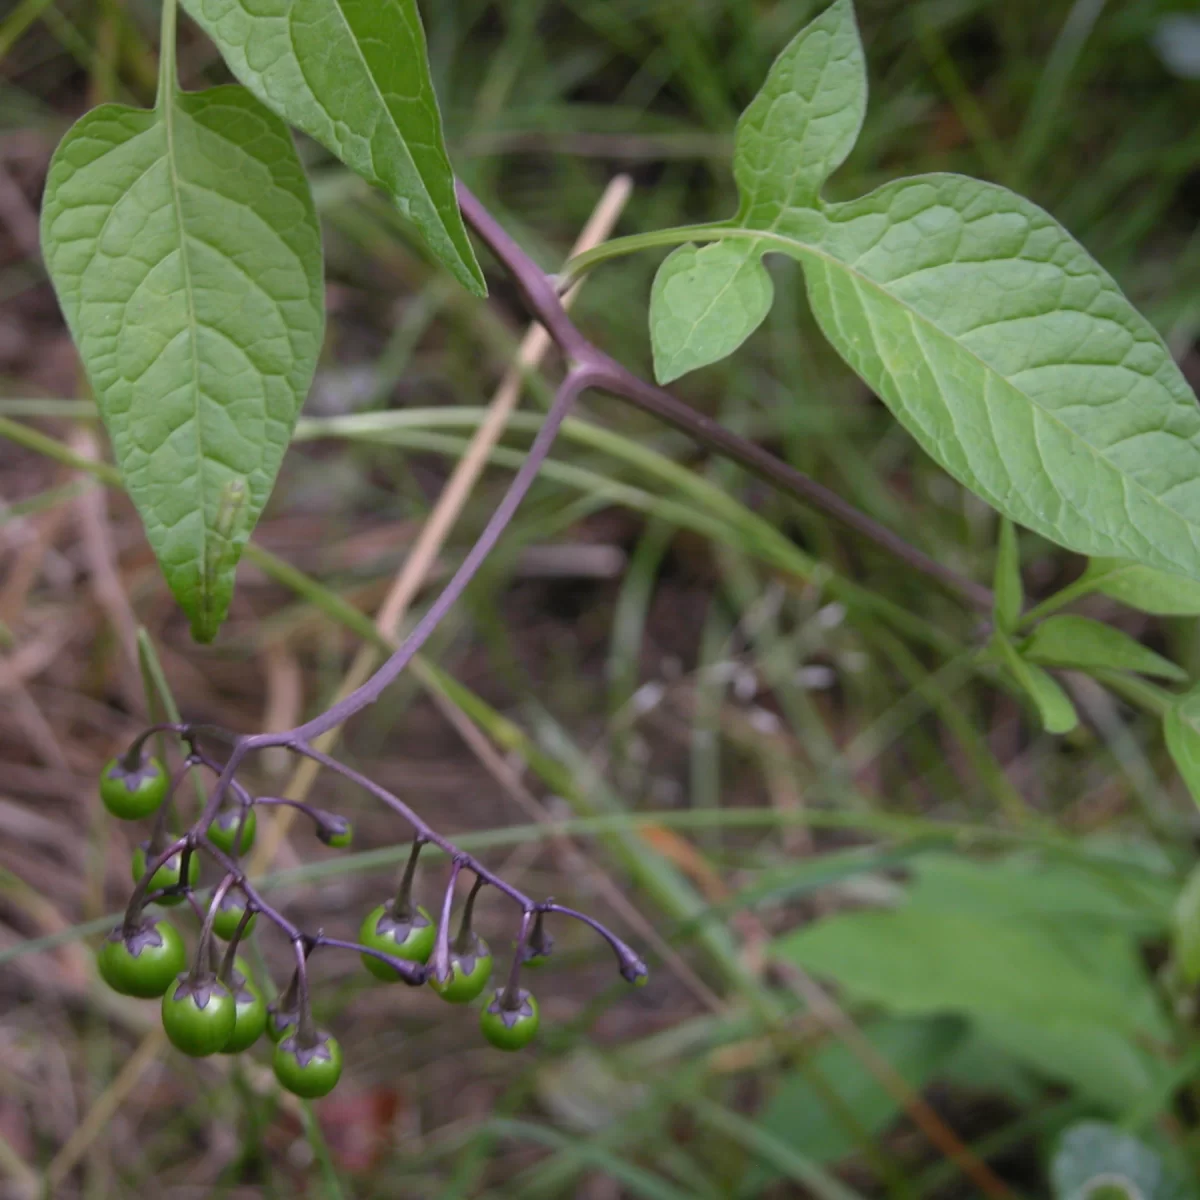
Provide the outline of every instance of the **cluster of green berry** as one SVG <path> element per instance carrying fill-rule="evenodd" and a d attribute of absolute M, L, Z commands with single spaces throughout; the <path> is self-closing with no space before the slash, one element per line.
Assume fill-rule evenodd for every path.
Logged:
<path fill-rule="evenodd" d="M 161 999 L 163 1027 L 171 1043 L 195 1057 L 244 1052 L 266 1033 L 275 1044 L 272 1066 L 281 1086 L 303 1097 L 319 1097 L 333 1090 L 342 1071 L 342 1051 L 336 1039 L 312 1023 L 305 960 L 318 944 L 357 950 L 367 971 L 382 981 L 430 985 L 447 1003 L 468 1004 L 484 994 L 492 975 L 494 955 L 471 925 L 476 897 L 486 882 L 496 882 L 523 905 L 523 918 L 511 972 L 480 1012 L 480 1029 L 491 1045 L 508 1052 L 522 1049 L 536 1037 L 540 1020 L 537 1000 L 518 982 L 521 969 L 542 964 L 553 946 L 544 926 L 544 912 L 553 910 L 579 917 L 604 935 L 617 951 L 623 975 L 634 983 L 645 982 L 645 967 L 633 952 L 595 921 L 554 905 L 535 906 L 463 854 L 453 857 L 440 925 L 412 897 L 419 852 L 432 833 L 416 837 L 395 896 L 366 915 L 355 943 L 305 935 L 262 899 L 236 863 L 253 845 L 256 833 L 255 804 L 292 802 L 250 797 L 235 787 L 238 803 L 207 813 L 189 833 L 177 838 L 167 832 L 168 801 L 183 774 L 202 765 L 217 770 L 192 744 L 182 772 L 172 780 L 161 762 L 142 753 L 142 740 L 102 769 L 99 794 L 109 813 L 126 820 L 156 817 L 153 834 L 133 854 L 132 873 L 136 885 L 123 920 L 105 939 L 97 958 L 99 973 L 114 990 L 132 996 Z M 262 913 L 289 935 L 296 953 L 296 969 L 286 990 L 269 1006 L 238 949 Z M 182 936 L 168 918 L 145 912 L 148 902 L 174 906 L 188 900 L 201 920 L 200 944 L 189 968 Z M 298 804 L 314 820 L 320 840 L 336 848 L 349 845 L 353 830 L 343 818 Z M 199 850 L 215 860 L 224 873 L 205 909 L 193 894 L 199 879 Z M 476 875 L 453 940 L 447 931 L 457 875 L 464 866 Z M 216 938 L 228 944 L 219 953 Z"/>

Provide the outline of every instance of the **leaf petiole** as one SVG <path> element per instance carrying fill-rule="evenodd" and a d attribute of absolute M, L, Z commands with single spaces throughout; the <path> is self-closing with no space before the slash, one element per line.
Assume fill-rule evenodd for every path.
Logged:
<path fill-rule="evenodd" d="M 607 261 L 627 256 L 644 250 L 696 242 L 711 242 L 731 238 L 763 237 L 760 233 L 735 227 L 726 222 L 673 227 L 612 239 L 569 259 L 555 278 L 560 292 L 593 268 Z"/>
<path fill-rule="evenodd" d="M 176 55 L 177 5 L 176 0 L 163 0 L 160 30 L 160 48 L 158 82 L 155 103 L 155 109 L 160 112 L 173 100 L 178 90 L 177 60 Z"/>

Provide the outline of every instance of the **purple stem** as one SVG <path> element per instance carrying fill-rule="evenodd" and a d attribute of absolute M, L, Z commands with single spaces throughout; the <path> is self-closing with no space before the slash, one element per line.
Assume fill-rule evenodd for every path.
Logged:
<path fill-rule="evenodd" d="M 410 854 L 395 896 L 391 904 L 391 916 L 398 921 L 412 921 L 416 915 L 412 900 L 413 885 L 420 853 L 426 839 L 419 835 L 413 838 Z"/>
<path fill-rule="evenodd" d="M 595 374 L 593 386 L 630 402 L 747 469 L 806 504 L 823 511 L 894 556 L 958 593 L 974 607 L 991 612 L 991 591 L 944 566 L 837 495 L 752 442 L 743 439 L 660 388 L 641 379 L 589 342 L 567 315 L 553 281 L 529 257 L 463 183 L 457 181 L 457 196 L 465 219 L 515 282 L 529 311 L 543 326 L 577 368 L 590 368 Z"/>
<path fill-rule="evenodd" d="M 120 758 L 121 764 L 126 771 L 133 771 L 142 765 L 144 743 L 151 737 L 160 733 L 169 733 L 184 734 L 186 726 L 173 723 L 159 723 L 148 727 L 142 731 L 138 735 Z"/>
<path fill-rule="evenodd" d="M 524 961 L 526 947 L 535 915 L 534 910 L 526 910 L 523 915 L 512 963 L 507 981 L 500 998 L 500 1007 L 508 1012 L 516 1011 L 520 1006 L 520 973 Z"/>
<path fill-rule="evenodd" d="M 128 902 L 123 921 L 123 936 L 128 940 L 137 930 L 143 908 L 147 900 L 150 882 L 159 869 L 167 862 L 174 853 L 185 850 L 189 843 L 187 834 L 170 844 L 153 859 L 147 854 L 146 868 L 142 877 L 135 885 Z M 186 883 L 186 876 L 181 876 L 181 883 Z"/>
<path fill-rule="evenodd" d="M 296 961 L 295 978 L 299 1018 L 296 1039 L 298 1047 L 304 1049 L 311 1049 L 317 1045 L 316 1031 L 312 1016 L 307 971 L 307 957 L 310 950 L 305 938 L 293 938 L 293 947 Z"/>
<path fill-rule="evenodd" d="M 477 874 L 464 906 L 460 920 L 458 932 L 455 941 L 455 951 L 461 955 L 466 955 L 471 952 L 475 944 L 472 939 L 474 907 L 478 894 L 485 885 L 486 881 L 483 877 Z"/>
<path fill-rule="evenodd" d="M 219 979 L 233 992 L 233 976 L 237 953 L 242 938 L 249 923 L 253 919 L 256 909 L 247 897 L 246 902 L 242 916 L 226 948 L 218 975 Z"/>
<path fill-rule="evenodd" d="M 599 374 L 590 368 L 578 366 L 565 377 L 523 463 L 484 529 L 446 586 L 396 650 L 367 682 L 322 714 L 286 733 L 273 735 L 263 734 L 246 739 L 243 745 L 250 749 L 310 742 L 339 725 L 379 698 L 419 651 L 461 595 L 501 537 L 536 478 L 562 424 L 579 394 L 598 383 Z"/>
<path fill-rule="evenodd" d="M 427 980 L 429 972 L 427 968 L 422 964 L 400 959 L 385 952 L 350 941 L 329 937 L 320 933 L 314 940 L 315 945 L 345 949 L 374 957 L 396 970 L 403 980 L 411 986 L 419 986 Z"/>
<path fill-rule="evenodd" d="M 455 873 L 464 868 L 476 876 L 477 884 L 487 883 L 513 901 L 523 911 L 557 912 L 582 921 L 597 931 L 614 949 L 626 978 L 646 972 L 639 956 L 605 926 L 582 913 L 548 902 L 539 904 L 432 828 L 408 805 L 370 778 L 308 744 L 297 741 L 287 746 L 292 752 L 312 759 L 367 791 L 397 813 L 414 830 L 414 843 L 436 845 L 458 866 Z M 264 903 L 239 870 L 239 885 L 256 908 L 294 939 L 301 931 Z M 243 804 L 276 803 L 307 807 L 281 798 L 251 798 L 245 788 L 235 779 L 230 779 L 230 787 Z M 229 871 L 237 865 L 205 839 L 204 848 L 218 856 L 218 861 Z M 222 768 L 204 752 L 197 749 L 196 757 L 208 769 L 221 774 Z M 438 935 L 438 945 L 445 934 L 448 948 L 448 918 L 444 912 Z"/>
<path fill-rule="evenodd" d="M 189 974 L 190 981 L 194 984 L 198 983 L 201 977 L 212 972 L 211 949 L 215 916 L 224 897 L 230 888 L 236 881 L 234 873 L 227 873 L 218 884 L 211 897 L 204 918 L 199 938 L 196 956 Z"/>
<path fill-rule="evenodd" d="M 455 888 L 458 877 L 465 864 L 462 857 L 457 856 L 452 860 L 450 872 L 444 894 L 435 948 L 429 966 L 429 976 L 440 982 L 446 982 L 450 976 L 449 932 Z"/>
<path fill-rule="evenodd" d="M 617 957 L 621 974 L 628 980 L 632 981 L 647 974 L 647 969 L 643 960 L 631 947 L 600 922 L 584 913 L 552 902 L 548 902 L 540 906 L 543 912 L 552 912 L 572 918 L 586 924 L 607 941 Z"/>

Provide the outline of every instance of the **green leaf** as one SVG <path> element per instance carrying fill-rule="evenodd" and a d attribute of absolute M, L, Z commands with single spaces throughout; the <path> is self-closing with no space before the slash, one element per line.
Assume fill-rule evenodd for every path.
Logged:
<path fill-rule="evenodd" d="M 314 370 L 324 328 L 321 239 L 308 185 L 287 128 L 243 89 L 233 86 L 172 96 L 155 112 L 107 104 L 88 113 L 66 134 L 51 163 L 42 207 L 42 247 L 52 281 L 94 391 L 125 483 L 169 584 L 201 642 L 213 639 L 230 603 L 236 564 L 268 497 Z"/>
<path fill-rule="evenodd" d="M 1089 1025 L 1071 1028 L 993 1015 L 977 1018 L 975 1026 L 984 1043 L 1009 1056 L 1014 1063 L 1025 1067 L 1041 1080 L 1071 1087 L 1078 1095 L 1116 1115 L 1126 1112 L 1132 1096 L 1145 1095 L 1161 1083 L 1166 1072 L 1129 1035 L 1103 1026 Z"/>
<path fill-rule="evenodd" d="M 837 0 L 801 30 L 776 59 L 761 90 L 738 121 L 735 137 L 733 170 L 742 200 L 736 223 L 756 228 L 768 228 L 790 208 L 817 206 L 822 184 L 846 158 L 856 142 L 865 115 L 867 95 L 866 67 L 851 0 Z"/>
<path fill-rule="evenodd" d="M 776 59 L 760 92 L 740 118 L 735 135 L 733 168 L 742 203 L 733 225 L 768 229 L 792 207 L 816 207 L 821 186 L 853 148 L 865 113 L 867 90 L 865 64 L 851 0 L 838 0 L 801 30 Z M 721 250 L 684 246 L 665 259 L 651 292 L 650 325 L 656 375 L 662 384 L 730 355 L 757 328 L 770 309 L 774 289 L 761 261 L 764 247 L 753 242 L 730 241 Z"/>
<path fill-rule="evenodd" d="M 1064 953 L 1064 945 L 1041 927 L 978 914 L 905 906 L 894 911 L 859 911 L 821 920 L 782 939 L 775 947 L 780 956 L 840 985 L 856 1001 L 876 1004 L 885 1011 L 910 1016 L 949 1012 L 1010 1018 L 1064 1030 L 1079 1026 L 1101 1026 L 1132 1035 L 1136 1028 L 1124 995 Z"/>
<path fill-rule="evenodd" d="M 1171 574 L 1122 559 L 1093 558 L 1082 578 L 1094 584 L 1092 588 L 1127 605 L 1155 615 L 1170 616 L 1200 616 L 1200 583 L 1176 574 Z"/>
<path fill-rule="evenodd" d="M 1139 956 L 1140 941 L 1165 929 L 1169 916 L 1169 881 L 1096 863 L 1090 867 L 1027 855 L 986 863 L 936 852 L 917 859 L 905 904 L 896 911 L 842 913 L 780 938 L 775 952 L 838 984 L 851 1000 L 876 1005 L 883 1011 L 909 1017 L 950 1012 L 969 1018 L 985 1045 L 997 1047 L 1044 1078 L 1067 1084 L 1112 1112 L 1124 1112 L 1130 1096 L 1158 1085 L 1166 1068 L 1143 1047 L 1168 1043 L 1172 1032 Z"/>
<path fill-rule="evenodd" d="M 459 212 L 416 0 L 181 0 L 185 9 L 214 41 L 234 75 L 264 103 L 291 124 L 318 141 L 361 177 L 385 190 L 421 234 L 432 252 L 472 294 L 485 295 L 487 289 Z"/>
<path fill-rule="evenodd" d="M 893 1094 L 841 1043 L 832 1043 L 813 1055 L 811 1061 L 790 1071 L 755 1120 L 757 1125 L 800 1153 L 820 1164 L 837 1162 L 854 1152 L 865 1138 L 877 1138 L 896 1118 L 900 1108 Z M 915 1092 L 920 1090 L 951 1057 L 967 1032 L 963 1021 L 945 1017 L 928 1017 L 912 1019 L 882 1018 L 863 1025 L 863 1035 Z M 751 1165 L 738 1191 L 741 1196 L 759 1197 L 778 1174 L 759 1162 Z M 853 1113 L 852 1126 L 840 1117 Z"/>
<path fill-rule="evenodd" d="M 691 240 L 733 240 L 747 257 L 741 276 L 768 250 L 793 256 L 803 267 L 813 312 L 827 338 L 927 452 L 952 475 L 1007 517 L 1057 543 L 1087 555 L 1117 557 L 1200 580 L 1200 407 L 1162 340 L 1085 250 L 1040 207 L 996 185 L 948 173 L 896 180 L 857 200 L 823 206 L 816 195 L 822 181 L 850 148 L 862 114 L 862 56 L 850 6 L 839 1 L 796 37 L 740 125 L 734 165 L 742 200 L 734 220 L 689 231 Z M 688 346 L 690 326 L 651 306 L 657 359 L 678 372 L 729 350 L 734 339 L 706 338 Z M 706 325 L 738 324 L 736 292 L 715 278 L 697 283 Z"/>
<path fill-rule="evenodd" d="M 685 245 L 672 252 L 657 272 L 652 289 L 650 309 L 651 331 L 655 374 L 660 383 L 667 383 L 690 371 L 728 356 L 755 330 L 769 311 L 773 300 L 773 284 L 760 258 L 734 242 L 717 242 L 700 247 Z"/>
<path fill-rule="evenodd" d="M 1144 938 L 1160 936 L 1166 930 L 1175 896 L 1174 876 L 1152 874 L 1143 869 L 1128 870 L 1030 855 L 1015 855 L 983 864 L 961 855 L 931 851 L 913 861 L 914 878 L 908 890 L 908 903 L 927 909 L 953 909 L 983 916 L 1042 924 L 1048 920 L 1102 925 Z"/>
<path fill-rule="evenodd" d="M 1181 681 L 1187 680 L 1187 674 L 1182 668 L 1151 650 L 1113 626 L 1080 616 L 1062 615 L 1050 617 L 1037 626 L 1032 635 L 1022 646 L 1022 655 L 1029 660 L 1048 666 L 1087 670 L 1098 669 L 1124 670 Z"/>
<path fill-rule="evenodd" d="M 1000 521 L 994 580 L 994 619 L 998 628 L 1005 633 L 1012 633 L 1016 628 L 1020 618 L 1024 597 L 1020 568 L 1020 555 L 1016 531 L 1011 521 L 1002 517 Z"/>
<path fill-rule="evenodd" d="M 1192 870 L 1179 894 L 1174 908 L 1172 926 L 1172 958 L 1178 968 L 1181 979 L 1187 985 L 1193 987 L 1200 981 L 1200 866 Z"/>
<path fill-rule="evenodd" d="M 1196 1189 L 1151 1146 L 1115 1125 L 1093 1121 L 1076 1123 L 1065 1131 L 1059 1141 L 1053 1157 L 1050 1174 L 1056 1200 L 1099 1200 L 1110 1193 L 1134 1200 L 1194 1200 Z"/>
<path fill-rule="evenodd" d="M 991 643 L 996 650 L 1002 663 L 1019 686 L 1035 704 L 1042 722 L 1048 732 L 1058 734 L 1069 732 L 1078 724 L 1078 716 L 1070 699 L 1057 682 L 1041 668 L 1025 660 L 1003 634 L 996 630 Z"/>
<path fill-rule="evenodd" d="M 859 200 L 829 207 L 819 232 L 806 213 L 793 231 L 814 312 L 827 337 L 934 459 L 1007 517 L 1068 548 L 1092 555 L 1116 555 L 1158 568 L 1200 577 L 1200 407 L 1156 331 L 1130 306 L 1113 281 L 1051 217 L 1028 201 L 992 184 L 953 175 L 932 175 L 893 182 Z"/>
<path fill-rule="evenodd" d="M 1168 750 L 1175 765 L 1195 801 L 1200 805 L 1200 685 L 1176 698 L 1165 714 L 1163 720 L 1164 736 Z"/>

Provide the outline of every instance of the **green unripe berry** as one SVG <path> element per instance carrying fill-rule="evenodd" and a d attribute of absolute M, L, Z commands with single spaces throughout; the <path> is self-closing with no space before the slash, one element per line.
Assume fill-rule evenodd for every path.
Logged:
<path fill-rule="evenodd" d="M 240 924 L 247 906 L 245 897 L 238 891 L 231 889 L 223 895 L 214 917 L 212 927 L 216 935 L 226 941 L 232 940 Z M 243 930 L 242 937 L 248 937 L 253 930 L 257 919 L 257 914 L 253 914 Z"/>
<path fill-rule="evenodd" d="M 105 940 L 97 955 L 97 965 L 100 975 L 113 990 L 122 994 L 144 998 L 154 998 L 163 995 L 186 965 L 186 951 L 180 935 L 165 917 L 145 921 L 129 939 L 124 939 L 121 925 L 114 929 Z"/>
<path fill-rule="evenodd" d="M 166 796 L 169 782 L 167 773 L 161 762 L 155 758 L 147 758 L 133 771 L 127 770 L 120 758 L 112 758 L 103 766 L 99 786 L 102 803 L 113 816 L 126 820 L 137 820 L 148 816 L 157 811 Z"/>
<path fill-rule="evenodd" d="M 234 970 L 232 982 L 235 1005 L 235 1024 L 233 1033 L 221 1052 L 228 1054 L 240 1053 L 255 1043 L 267 1028 L 268 1019 L 266 1002 L 261 992 L 253 982 L 247 970 Z M 240 958 L 237 965 L 242 966 Z"/>
<path fill-rule="evenodd" d="M 418 907 L 407 920 L 398 920 L 390 903 L 374 908 L 363 921 L 358 937 L 359 944 L 390 954 L 399 959 L 421 963 L 427 962 L 434 949 L 437 927 L 424 908 Z M 395 982 L 401 978 L 397 971 L 386 963 L 368 954 L 362 954 L 361 958 L 364 965 L 371 974 L 384 981 Z"/>
<path fill-rule="evenodd" d="M 482 1010 L 480 1024 L 483 1035 L 496 1048 L 507 1051 L 518 1051 L 528 1045 L 537 1034 L 540 1023 L 540 1014 L 536 999 L 526 989 L 520 989 L 515 999 L 516 1003 L 510 1006 L 504 1005 L 504 991 L 496 991 L 488 1005 Z"/>
<path fill-rule="evenodd" d="M 318 1032 L 315 1046 L 307 1048 L 299 1045 L 299 1031 L 293 1026 L 287 1030 L 276 1046 L 273 1058 L 273 1070 L 281 1086 L 296 1095 L 306 1098 L 319 1098 L 331 1092 L 340 1078 L 343 1062 L 342 1050 L 336 1039 L 326 1032 Z"/>
<path fill-rule="evenodd" d="M 448 977 L 441 981 L 431 972 L 429 979 L 430 984 L 444 1000 L 451 1003 L 462 1004 L 468 1003 L 480 995 L 485 988 L 492 972 L 493 959 L 485 941 L 472 932 L 470 951 L 463 953 L 452 949 L 450 955 L 450 968 Z"/>
<path fill-rule="evenodd" d="M 192 1057 L 203 1057 L 223 1051 L 233 1036 L 236 1026 L 236 1002 L 230 991 L 212 976 L 205 976 L 193 982 L 190 976 L 181 974 L 176 985 L 168 989 L 162 999 L 162 1022 L 168 1038 L 178 1049 Z"/>
<path fill-rule="evenodd" d="M 257 820 L 254 809 L 238 807 L 221 810 L 210 824 L 207 831 L 207 835 L 214 845 L 226 853 L 237 856 L 247 853 L 255 841 Z M 238 828 L 242 829 L 240 839 L 238 837 Z"/>

